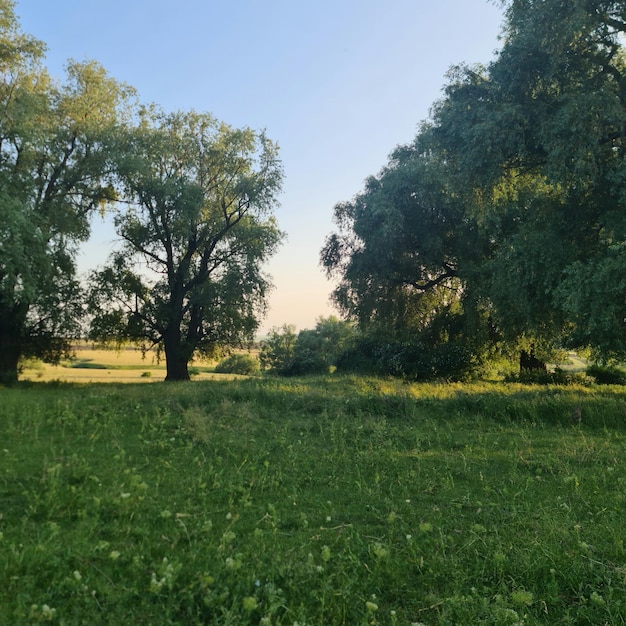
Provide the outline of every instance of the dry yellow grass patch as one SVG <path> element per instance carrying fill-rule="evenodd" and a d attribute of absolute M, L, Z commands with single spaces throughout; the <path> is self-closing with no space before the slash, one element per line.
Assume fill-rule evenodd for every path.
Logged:
<path fill-rule="evenodd" d="M 61 382 L 98 383 L 108 382 L 115 383 L 142 383 L 159 382 L 165 379 L 166 372 L 164 359 L 158 363 L 155 352 L 149 352 L 144 356 L 140 350 L 130 347 L 126 347 L 118 350 L 97 348 L 87 343 L 81 343 L 74 347 L 75 353 L 72 359 L 59 365 L 53 365 L 37 363 L 32 367 L 26 367 L 20 376 L 21 380 L 40 382 L 61 381 Z M 238 378 L 234 375 L 223 375 L 210 372 L 203 372 L 193 376 L 193 380 L 227 379 Z M 215 362 L 199 361 L 192 365 L 203 367 L 215 366 Z"/>

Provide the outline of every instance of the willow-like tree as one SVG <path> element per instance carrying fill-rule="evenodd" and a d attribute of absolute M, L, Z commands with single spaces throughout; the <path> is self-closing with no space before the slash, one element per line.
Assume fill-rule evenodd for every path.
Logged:
<path fill-rule="evenodd" d="M 475 221 L 485 240 L 491 241 L 491 255 L 476 275 L 476 285 L 491 302 L 500 327 L 510 336 L 532 334 L 562 346 L 589 346 L 605 358 L 626 356 L 626 120 L 625 3 L 611 0 L 540 0 L 508 0 L 502 50 L 487 69 L 460 67 L 451 76 L 444 100 L 435 107 L 432 132 L 437 149 L 449 166 L 451 175 L 473 190 L 483 203 L 468 206 L 467 217 Z"/>
<path fill-rule="evenodd" d="M 406 329 L 412 318 L 426 321 L 442 304 L 424 298 L 457 287 L 465 311 L 486 312 L 493 336 L 515 342 L 538 338 L 545 347 L 592 347 L 603 359 L 626 357 L 626 70 L 624 2 L 607 0 L 502 0 L 506 9 L 501 50 L 487 67 L 461 66 L 451 69 L 443 97 L 411 148 L 397 150 L 380 176 L 369 180 L 363 193 L 334 209 L 340 232 L 329 236 L 321 258 L 328 272 L 341 279 L 334 296 L 344 311 L 359 319 L 381 318 L 387 326 L 397 319 Z"/>
<path fill-rule="evenodd" d="M 100 66 L 93 62 L 69 63 L 67 70 L 67 81 L 59 85 L 51 80 L 42 65 L 44 44 L 20 32 L 11 0 L 0 0 L 0 382 L 11 383 L 17 380 L 21 357 L 35 356 L 54 361 L 69 347 L 69 338 L 79 333 L 81 306 L 74 261 L 77 244 L 88 237 L 90 213 L 112 197 L 107 165 L 107 140 L 125 108 L 131 91 L 112 80 Z"/>
<path fill-rule="evenodd" d="M 98 339 L 136 342 L 145 347 L 156 347 L 166 355 L 167 380 L 189 380 L 188 365 L 194 355 L 212 355 L 222 349 L 251 342 L 265 308 L 270 281 L 263 271 L 263 263 L 274 253 L 283 236 L 272 216 L 283 177 L 276 145 L 259 132 L 248 129 L 234 129 L 205 114 L 179 112 L 171 114 L 158 113 L 147 116 L 134 133 L 121 139 L 118 149 L 119 158 L 118 173 L 127 207 L 116 215 L 115 226 L 123 244 L 105 268 L 93 274 L 90 303 L 93 316 L 91 336 Z"/>

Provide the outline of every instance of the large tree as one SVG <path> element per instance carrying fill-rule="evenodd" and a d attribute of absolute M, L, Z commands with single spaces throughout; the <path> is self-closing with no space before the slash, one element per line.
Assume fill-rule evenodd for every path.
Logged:
<path fill-rule="evenodd" d="M 359 323 L 362 333 L 340 360 L 339 367 L 383 374 L 394 374 L 414 378 L 440 377 L 461 378 L 480 364 L 490 342 L 489 310 L 475 294 L 472 281 L 474 269 L 484 258 L 489 247 L 481 239 L 473 221 L 465 218 L 465 196 L 457 191 L 447 176 L 446 164 L 430 150 L 420 135 L 413 144 L 395 149 L 387 166 L 377 176 L 369 178 L 363 191 L 352 200 L 335 206 L 335 220 L 340 230 L 328 237 L 320 256 L 329 276 L 340 279 L 332 297 L 342 312 Z"/>
<path fill-rule="evenodd" d="M 416 328 L 423 325 L 432 305 L 433 293 L 444 301 L 455 299 L 459 294 L 459 256 L 463 253 L 465 233 L 461 232 L 458 205 L 453 195 L 449 194 L 436 162 L 421 151 L 418 139 L 414 145 L 397 148 L 391 156 L 389 163 L 379 174 L 368 179 L 364 190 L 351 201 L 336 205 L 334 215 L 339 231 L 328 236 L 320 258 L 328 274 L 340 278 L 333 297 L 340 310 L 366 327 L 378 320 L 389 328 Z"/>
<path fill-rule="evenodd" d="M 221 349 L 236 346 L 252 340 L 262 314 L 270 284 L 261 266 L 276 249 L 282 237 L 272 213 L 283 178 L 276 146 L 264 134 L 247 129 L 233 129 L 205 113 L 147 114 L 132 134 L 120 138 L 118 174 L 127 208 L 119 212 L 114 221 L 123 246 L 112 255 L 109 265 L 94 274 L 91 304 L 93 316 L 91 336 L 100 339 L 130 340 L 164 350 L 168 380 L 189 380 L 188 365 L 194 354 L 210 355 Z"/>
<path fill-rule="evenodd" d="M 483 205 L 468 207 L 468 215 L 475 219 L 484 237 L 494 242 L 491 258 L 481 267 L 480 282 L 485 295 L 494 305 L 500 326 L 511 335 L 534 334 L 555 342 L 574 346 L 589 345 L 605 357 L 626 355 L 626 292 L 623 277 L 626 273 L 626 258 L 622 252 L 626 238 L 626 129 L 626 67 L 623 42 L 626 26 L 625 3 L 598 0 L 546 1 L 512 0 L 508 5 L 502 50 L 485 72 L 475 68 L 458 68 L 448 86 L 444 100 L 435 109 L 432 134 L 452 173 L 481 193 Z"/>
<path fill-rule="evenodd" d="M 435 104 L 431 118 L 423 127 L 412 148 L 396 150 L 387 168 L 353 202 L 336 206 L 335 212 L 342 234 L 330 236 L 323 251 L 323 264 L 341 278 L 335 297 L 347 313 L 368 317 L 379 294 L 382 307 L 395 309 L 407 302 L 407 293 L 423 293 L 409 308 L 421 319 L 427 319 L 439 305 L 423 308 L 426 292 L 434 296 L 450 279 L 451 269 L 464 307 L 487 313 L 492 326 L 512 341 L 525 337 L 541 338 L 548 344 L 590 346 L 606 357 L 626 355 L 626 185 L 626 82 L 623 37 L 626 27 L 625 2 L 578 0 L 512 0 L 501 3 L 507 8 L 502 48 L 490 65 L 453 67 L 442 100 Z"/>
<path fill-rule="evenodd" d="M 130 92 L 109 77 L 101 67 L 91 62 L 67 64 L 67 82 L 59 85 L 52 81 L 41 65 L 44 49 L 42 43 L 19 32 L 11 0 L 0 0 L 0 201 L 2 209 L 0 224 L 0 382 L 16 382 L 20 357 L 37 356 L 54 360 L 68 347 L 68 338 L 79 331 L 80 307 L 74 261 L 77 244 L 89 235 L 89 213 L 113 196 L 107 176 L 107 139 Z"/>

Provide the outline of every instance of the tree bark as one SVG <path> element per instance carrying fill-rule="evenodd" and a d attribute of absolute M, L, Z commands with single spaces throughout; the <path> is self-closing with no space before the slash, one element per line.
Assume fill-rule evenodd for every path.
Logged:
<path fill-rule="evenodd" d="M 15 384 L 18 380 L 18 373 L 19 361 L 21 354 L 21 349 L 20 334 L 18 330 L 12 322 L 10 315 L 9 318 L 4 317 L 0 321 L 0 385 L 10 385 Z"/>
<path fill-rule="evenodd" d="M 180 332 L 168 334 L 164 337 L 164 343 L 166 362 L 166 381 L 189 381 L 190 377 L 188 369 L 188 364 L 190 357 L 189 352 L 181 341 Z"/>

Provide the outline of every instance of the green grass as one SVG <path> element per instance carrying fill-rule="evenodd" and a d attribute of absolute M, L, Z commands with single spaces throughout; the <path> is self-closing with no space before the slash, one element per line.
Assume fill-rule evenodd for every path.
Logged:
<path fill-rule="evenodd" d="M 28 384 L 0 392 L 0 624 L 306 624 L 310 625 L 413 624 L 626 624 L 626 552 L 624 547 L 626 510 L 626 389 L 618 387 L 525 387 L 517 385 L 412 385 L 372 379 L 329 377 L 306 380 L 259 379 L 179 384 L 69 385 Z"/>

